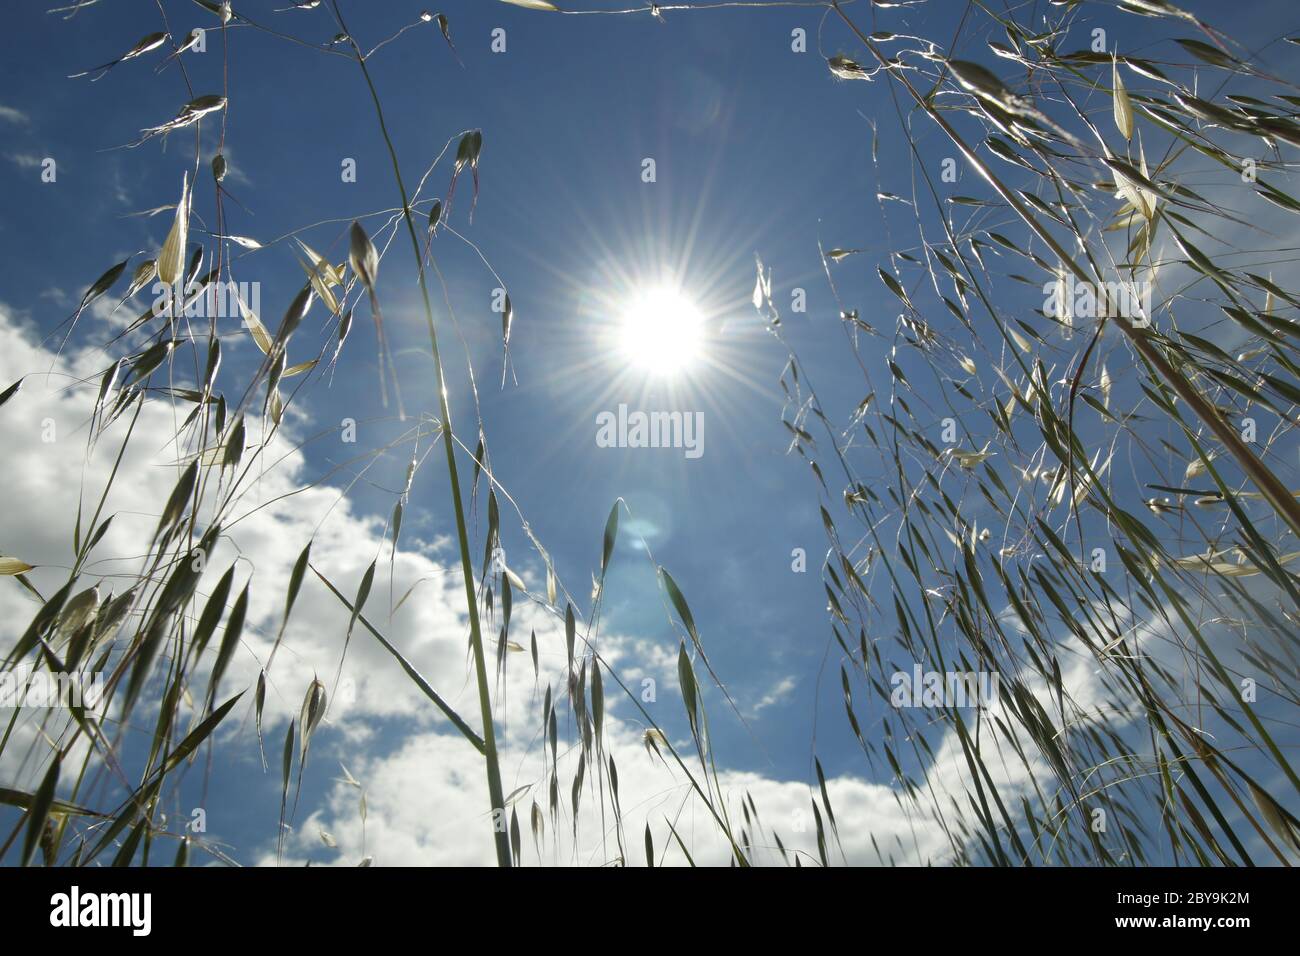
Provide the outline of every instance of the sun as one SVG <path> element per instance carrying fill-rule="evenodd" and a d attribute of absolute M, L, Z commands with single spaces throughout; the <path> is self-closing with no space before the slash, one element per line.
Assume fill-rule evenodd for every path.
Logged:
<path fill-rule="evenodd" d="M 681 289 L 671 285 L 660 285 L 635 293 L 620 317 L 619 342 L 621 352 L 628 362 L 654 376 L 669 377 L 690 367 L 701 357 L 704 343 L 704 317 L 700 309 Z"/>

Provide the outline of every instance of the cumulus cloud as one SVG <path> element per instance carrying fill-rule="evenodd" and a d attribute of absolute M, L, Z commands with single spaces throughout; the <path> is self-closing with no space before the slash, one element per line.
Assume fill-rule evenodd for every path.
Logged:
<path fill-rule="evenodd" d="M 235 567 L 235 591 L 251 581 L 247 625 L 222 684 L 220 699 L 254 685 L 265 668 L 268 688 L 263 724 L 269 735 L 295 718 L 313 678 L 325 682 L 331 703 L 311 760 L 346 766 L 318 806 L 303 806 L 282 857 L 273 844 L 239 847 L 240 858 L 261 863 L 312 861 L 353 864 L 368 856 L 377 864 L 490 864 L 494 858 L 482 758 L 360 624 L 348 640 L 349 612 L 309 571 L 273 662 L 291 568 L 310 540 L 312 565 L 351 599 L 372 560 L 378 569 L 365 615 L 472 727 L 479 724 L 459 563 L 443 541 L 422 542 L 407 532 L 394 548 L 388 518 L 357 511 L 342 489 L 313 477 L 312 463 L 290 433 L 269 439 L 238 489 L 212 472 L 204 510 L 229 497 L 220 543 L 206 559 L 198 594 L 204 601 L 222 574 Z M 575 816 L 572 784 L 581 755 L 564 697 L 568 666 L 562 619 L 553 609 L 517 598 L 510 636 L 524 645 L 535 631 L 541 675 L 535 679 L 529 649 L 507 652 L 495 693 L 505 787 L 522 830 L 526 861 L 574 865 L 644 860 L 643 829 L 649 824 L 660 860 L 685 863 L 670 824 L 697 863 L 726 864 L 730 850 L 681 766 L 644 746 L 645 719 L 609 678 L 600 758 L 586 765 Z M 87 424 L 107 358 L 95 351 L 69 351 L 57 358 L 8 310 L 0 309 L 0 386 L 26 375 L 22 390 L 0 410 L 0 445 L 8 506 L 0 530 L 0 551 L 38 566 L 30 578 L 46 595 L 61 585 L 73 560 L 72 526 L 79 509 L 88 522 L 117 459 L 128 424 L 124 415 L 87 451 Z M 83 569 L 77 586 L 120 592 L 137 576 L 158 516 L 193 448 L 176 446 L 176 425 L 193 406 L 156 399 L 144 404 L 101 512 L 114 520 Z M 951 853 L 948 830 L 888 784 L 841 776 L 826 782 L 844 859 L 854 862 L 940 862 Z M 760 862 L 780 862 L 772 830 L 790 853 L 818 853 L 811 803 L 815 787 L 725 767 L 726 754 L 717 753 L 716 802 Z M 600 652 L 639 699 L 646 676 L 657 679 L 656 713 L 682 712 L 673 648 L 633 635 L 601 634 Z M 19 740 L 0 760 L 5 785 L 31 786 L 50 750 L 25 720 Z M 964 806 L 965 757 L 954 733 L 940 740 L 927 776 L 934 791 Z M 0 592 L 0 648 L 10 647 L 37 608 L 32 595 L 6 581 Z M 217 746 L 257 752 L 248 717 L 250 694 L 241 702 L 243 719 L 222 728 Z M 542 693 L 549 685 L 558 700 L 558 761 L 539 731 Z M 1030 780 L 1022 763 L 1007 759 L 993 779 L 1009 805 Z M 534 801 L 543 810 L 545 839 L 539 854 L 529 836 Z M 794 693 L 793 681 L 780 679 L 754 709 L 759 710 Z M 688 739 L 676 743 L 694 777 L 708 788 Z M 622 826 L 615 822 L 611 762 L 617 774 Z M 489 667 L 496 667 L 494 629 L 488 627 Z M 1087 684 L 1086 668 L 1066 675 L 1071 684 Z M 287 431 L 306 431 L 307 420 L 289 417 Z M 558 807 L 552 816 L 549 790 L 554 772 Z M 751 800 L 760 819 L 746 819 L 743 805 Z M 200 676 L 191 691 L 200 698 L 207 677 Z M 250 435 L 247 460 L 262 439 Z"/>

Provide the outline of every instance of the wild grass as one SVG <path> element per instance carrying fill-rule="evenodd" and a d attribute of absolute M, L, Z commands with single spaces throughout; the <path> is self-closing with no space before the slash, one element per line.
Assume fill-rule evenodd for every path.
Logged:
<path fill-rule="evenodd" d="M 1290 865 L 1298 847 L 1294 724 L 1300 511 L 1293 436 L 1300 397 L 1293 251 L 1257 225 L 1300 211 L 1290 191 L 1300 95 L 1215 27 L 1161 0 L 1124 0 L 1106 9 L 1147 18 L 1168 37 L 1150 57 L 1089 48 L 1090 4 L 1057 4 L 1005 14 L 971 2 L 962 13 L 961 46 L 894 32 L 901 12 L 833 1 L 786 4 L 822 9 L 828 75 L 888 88 L 899 139 L 911 151 L 910 195 L 879 190 L 882 218 L 909 231 L 875 262 L 844 236 L 822 254 L 865 393 L 852 410 L 824 408 L 761 264 L 754 305 L 791 358 L 781 379 L 792 451 L 810 462 L 828 542 L 823 575 L 843 709 L 869 775 L 890 782 L 907 816 L 942 829 L 950 851 L 932 863 Z M 492 465 L 489 437 L 477 407 L 452 410 L 442 343 L 459 333 L 433 236 L 463 238 L 443 212 L 462 173 L 476 179 L 482 132 L 459 131 L 416 179 L 395 143 L 370 59 L 409 30 L 438 28 L 454 56 L 447 19 L 424 17 L 376 43 L 337 0 L 322 5 L 339 30 L 334 42 L 318 46 L 224 4 L 201 1 L 222 56 L 250 29 L 354 63 L 392 167 L 393 208 L 305 225 L 274 244 L 297 240 L 307 278 L 274 333 L 241 302 L 241 328 L 197 327 L 184 316 L 189 290 L 142 314 L 109 348 L 100 376 L 75 385 L 97 394 L 86 440 L 125 455 L 146 402 L 175 408 L 176 482 L 130 581 L 106 594 L 86 568 L 115 515 L 106 512 L 117 469 L 71 522 L 72 566 L 32 569 L 18 554 L 0 559 L 0 570 L 33 596 L 34 615 L 3 665 L 108 677 L 105 701 L 44 710 L 24 762 L 42 769 L 35 789 L 0 789 L 0 801 L 23 810 L 0 855 L 20 864 L 187 864 L 192 852 L 234 861 L 164 811 L 183 778 L 239 713 L 251 711 L 260 744 L 268 681 L 305 581 L 318 579 L 349 616 L 338 669 L 352 640 L 376 641 L 482 761 L 485 816 L 501 867 L 526 862 L 518 794 L 505 795 L 496 728 L 510 652 L 538 647 L 510 629 L 518 600 L 545 613 L 567 652 L 561 680 L 541 693 L 537 732 L 545 768 L 525 813 L 537 856 L 590 792 L 610 821 L 611 862 L 661 861 L 669 844 L 695 863 L 675 825 L 626 834 L 615 759 L 604 740 L 607 691 L 620 693 L 645 726 L 645 744 L 697 799 L 737 866 L 772 845 L 786 863 L 834 863 L 845 842 L 820 759 L 812 798 L 817 857 L 791 852 L 748 794 L 737 809 L 721 783 L 703 704 L 706 692 L 729 704 L 681 586 L 661 567 L 658 580 L 682 636 L 676 665 L 691 743 L 680 751 L 597 646 L 604 586 L 626 505 L 611 507 L 589 598 L 574 597 Z M 373 456 L 399 449 L 412 463 L 390 525 L 394 547 L 410 497 L 438 485 L 421 468 L 440 444 L 478 714 L 459 714 L 364 609 L 384 570 L 377 557 L 352 593 L 313 564 L 310 543 L 290 571 L 279 629 L 257 682 L 239 689 L 221 686 L 241 643 L 256 573 L 240 590 L 234 569 L 205 565 L 263 472 L 287 411 L 323 381 L 351 336 L 356 309 L 374 322 L 380 381 L 402 433 Z M 143 127 L 143 139 L 193 137 L 193 156 L 157 257 L 135 265 L 126 302 L 155 276 L 187 289 L 234 277 L 249 242 L 228 234 L 224 157 L 203 169 L 201 131 L 216 123 L 223 144 L 229 93 L 193 90 L 181 56 L 175 61 L 187 95 L 175 118 Z M 437 389 L 436 409 L 405 408 L 384 330 L 385 261 L 400 232 L 410 241 Z M 890 676 L 916 664 L 927 670 L 996 673 L 1000 698 L 982 713 L 944 704 L 893 707 Z M 331 682 L 301 673 L 306 695 L 279 749 L 281 834 L 293 824 L 312 741 L 330 708 Z M 1084 284 L 1151 283 L 1151 314 L 1045 315 L 1041 286 L 1068 278 Z M 528 539 L 546 578 L 545 593 L 532 593 L 516 571 L 493 560 L 507 522 Z M 150 34 L 99 73 L 178 44 L 162 3 Z M 325 224 L 347 232 L 348 262 L 336 265 L 298 237 Z M 262 360 L 241 380 L 222 367 L 223 340 L 250 337 Z M 89 286 L 62 337 L 128 273 L 127 259 Z M 966 775 L 938 786 L 929 774 L 943 739 L 955 740 Z M 629 16 L 783 4 L 721 3 L 562 12 Z M 310 359 L 295 334 L 313 307 L 335 335 Z M 143 712 L 151 724 L 124 761 L 128 723 Z M 428 185 L 456 144 L 445 197 Z M 853 269 L 879 283 L 872 295 L 848 290 Z M 959 193 L 941 175 L 949 157 L 965 171 Z M 908 858 L 902 841 L 874 848 L 882 861 Z M 64 15 L 91 16 L 94 3 L 64 8 Z M 0 739 L 14 747 L 17 709 Z M 502 325 L 503 375 L 512 315 Z M 513 0 L 546 16 L 553 4 Z"/>
<path fill-rule="evenodd" d="M 354 633 L 376 641 L 481 758 L 486 787 L 482 826 L 493 835 L 498 865 L 508 868 L 524 858 L 517 794 L 504 795 L 496 726 L 508 651 L 521 649 L 510 629 L 512 602 L 523 598 L 546 610 L 568 649 L 566 677 L 541 695 L 540 739 L 549 742 L 549 797 L 533 798 L 529 821 L 540 860 L 548 816 L 555 834 L 564 810 L 576 818 L 585 786 L 614 818 L 618 862 L 626 857 L 614 756 L 603 749 L 604 689 L 608 681 L 635 703 L 644 721 L 647 750 L 675 765 L 732 846 L 737 863 L 745 864 L 715 782 L 692 660 L 701 649 L 692 624 L 681 652 L 678 675 L 691 696 L 690 725 L 700 766 L 693 770 L 595 647 L 603 582 L 616 542 L 621 502 L 615 502 L 606 525 L 599 577 L 584 618 L 544 549 L 518 517 L 547 573 L 545 595 L 529 594 L 517 573 L 494 559 L 502 539 L 502 500 L 518 515 L 513 500 L 494 473 L 475 388 L 473 407 L 455 426 L 439 334 L 456 328 L 451 296 L 437 263 L 434 236 L 447 233 L 479 252 L 454 226 L 449 215 L 458 177 L 472 177 L 476 202 L 481 131 L 455 134 L 410 189 L 368 60 L 408 31 L 433 24 L 454 56 L 447 18 L 426 14 L 365 52 L 337 2 L 324 5 L 339 30 L 332 43 L 319 46 L 266 26 L 225 4 L 199 2 L 211 16 L 208 41 L 220 45 L 227 90 L 196 96 L 181 57 L 176 58 L 188 98 L 172 120 L 146 127 L 132 149 L 158 137 L 193 136 L 193 159 L 170 215 L 172 227 L 155 257 L 136 264 L 122 306 L 157 278 L 172 287 L 161 308 L 150 307 L 113 340 L 103 374 L 72 386 L 98 390 L 87 438 L 87 457 L 99 441 L 116 441 L 118 462 L 141 437 L 133 428 L 147 402 L 168 402 L 176 410 L 177 479 L 138 566 L 121 591 L 106 589 L 86 567 L 114 517 L 104 511 L 118 476 L 116 468 L 70 527 L 76 561 L 63 572 L 5 556 L 0 571 L 31 594 L 37 608 L 28 627 L 4 659 L 6 672 L 34 666 L 54 674 L 108 674 L 103 698 L 92 706 L 70 698 L 42 711 L 22 765 L 43 768 L 35 790 L 3 789 L 0 799 L 24 811 L 0 852 L 19 847 L 16 862 L 77 865 L 157 863 L 161 843 L 181 866 L 194 850 L 227 863 L 233 858 L 164 810 L 195 763 L 235 712 L 251 711 L 263 753 L 263 714 L 274 667 L 305 581 L 316 577 L 351 616 L 339 653 L 335 687 Z M 351 334 L 355 310 L 368 311 L 376 329 L 381 392 L 403 431 L 395 441 L 365 455 L 373 461 L 397 448 L 411 456 L 405 492 L 397 500 L 390 527 L 395 550 L 404 509 L 422 481 L 423 442 L 441 443 L 478 711 L 472 727 L 362 611 L 383 570 L 373 561 L 350 598 L 313 563 L 308 542 L 288 576 L 282 620 L 256 683 L 231 692 L 221 684 L 243 641 L 256 572 L 238 589 L 235 562 L 220 570 L 207 565 L 248 498 L 267 469 L 286 413 L 333 369 Z M 243 27 L 351 60 L 373 104 L 372 122 L 390 157 L 395 206 L 358 219 L 314 222 L 266 244 L 227 232 L 225 135 L 230 49 Z M 435 377 L 437 408 L 408 415 L 383 327 L 381 266 L 399 232 L 409 237 Z M 196 327 L 185 310 L 214 283 L 234 280 L 240 257 L 292 240 L 307 278 L 274 333 L 241 297 L 236 298 L 241 328 Z M 282 742 L 278 856 L 293 825 L 312 740 L 329 711 L 331 684 L 305 674 L 306 695 Z M 76 310 L 56 332 L 66 345 L 89 307 L 120 284 L 131 259 L 114 265 L 88 287 Z M 160 30 L 95 71 L 97 80 L 119 64 L 166 46 L 175 54 L 194 39 L 178 43 L 159 3 Z M 335 331 L 334 342 L 304 361 L 288 362 L 313 307 Z M 338 265 L 301 240 L 307 230 L 334 222 L 347 229 L 348 261 Z M 223 376 L 222 352 L 233 336 L 252 340 L 262 357 L 250 379 Z M 446 196 L 431 196 L 430 178 L 456 144 Z M 219 123 L 218 146 L 208 171 L 202 167 L 204 125 Z M 486 526 L 475 536 L 466 513 L 484 486 Z M 9 745 L 30 708 L 14 710 L 0 745 L 0 756 Z M 573 769 L 567 808 L 559 801 L 561 756 Z M 675 608 L 690 622 L 686 600 L 666 576 Z M 508 348 L 512 309 L 506 300 L 501 347 Z M 569 741 L 561 753 L 559 727 L 566 711 Z M 20 394 L 22 379 L 3 392 L 3 404 Z M 440 286 L 444 310 L 435 305 L 430 271 Z M 92 3 L 53 11 L 76 17 Z M 140 712 L 153 724 L 148 734 L 138 734 Z M 500 622 L 494 645 L 485 625 Z"/>
<path fill-rule="evenodd" d="M 1300 845 L 1295 818 L 1282 807 L 1298 795 L 1292 759 L 1297 681 L 1295 539 L 1297 529 L 1295 312 L 1293 154 L 1300 142 L 1295 85 L 1261 66 L 1223 31 L 1162 0 L 1127 0 L 1111 5 L 1058 4 L 1039 15 L 970 3 L 960 18 L 960 53 L 931 40 L 891 32 L 888 13 L 873 10 L 871 33 L 845 3 L 827 7 L 856 49 L 829 60 L 837 77 L 887 83 L 898 129 L 912 154 L 909 195 L 879 194 L 882 219 L 916 231 L 871 266 L 892 309 L 842 302 L 843 332 L 861 363 L 865 397 L 835 426 L 796 355 L 783 378 L 793 450 L 814 464 L 829 546 L 823 573 L 838 651 L 845 710 L 869 768 L 896 781 L 911 811 L 944 827 L 954 861 L 993 864 L 1291 864 Z M 983 716 L 942 704 L 914 709 L 890 706 L 889 675 L 917 662 L 928 671 L 992 672 L 1000 678 L 999 702 Z M 1041 294 L 1069 279 L 1097 290 L 1117 282 L 1148 283 L 1154 295 L 1145 310 L 1064 315 Z M 956 734 L 969 774 L 956 798 L 925 778 L 937 734 Z M 1128 54 L 1126 32 L 1102 12 L 1151 18 L 1162 40 Z M 864 256 L 834 248 L 823 253 L 831 286 Z M 1018 805 L 1004 804 L 1004 774 L 1024 775 Z M 964 172 L 959 188 L 943 180 L 944 159 Z M 1104 21 L 1108 40 L 1097 50 L 1093 28 Z"/>

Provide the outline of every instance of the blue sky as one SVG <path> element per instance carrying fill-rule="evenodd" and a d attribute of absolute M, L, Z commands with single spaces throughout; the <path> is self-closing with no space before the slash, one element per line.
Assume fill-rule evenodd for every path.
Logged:
<path fill-rule="evenodd" d="M 444 195 L 459 132 L 483 130 L 477 204 L 467 171 L 457 185 L 450 225 L 476 244 L 507 286 L 514 308 L 508 385 L 501 384 L 500 317 L 490 311 L 496 280 L 474 249 L 444 231 L 433 245 L 472 358 L 494 466 L 575 595 L 586 597 L 609 507 L 621 496 L 630 512 L 608 582 L 602 629 L 675 653 L 677 637 L 650 562 L 631 539 L 635 528 L 686 592 L 713 664 L 747 717 L 747 729 L 711 696 L 715 751 L 730 770 L 778 781 L 811 781 L 812 740 L 829 776 L 866 774 L 844 717 L 819 565 L 825 546 L 814 481 L 804 460 L 787 452 L 778 379 L 789 357 L 751 307 L 755 253 L 772 269 L 786 337 L 815 375 L 823 406 L 847 412 L 863 397 L 862 379 L 844 339 L 817 245 L 866 250 L 833 273 L 843 299 L 887 326 L 898 305 L 875 277 L 876 260 L 908 226 L 882 219 L 877 190 L 911 195 L 911 165 L 885 84 L 835 81 L 818 51 L 819 9 L 723 10 L 628 16 L 554 16 L 482 0 L 449 0 L 444 7 L 458 59 L 430 23 L 405 33 L 370 61 L 405 177 L 413 182 L 450 140 L 422 198 Z M 192 129 L 125 150 L 141 128 L 168 119 L 190 97 L 175 63 L 155 74 L 160 52 L 121 64 L 97 83 L 65 77 L 117 55 L 160 24 L 156 9 L 99 2 L 65 19 L 28 2 L 11 11 L 0 98 L 0 256 L 6 276 L 0 299 L 15 325 L 49 334 L 92 278 L 130 253 L 155 253 L 172 217 L 128 215 L 177 201 L 182 173 L 195 163 Z M 329 218 L 298 236 L 336 262 L 344 260 L 352 217 L 377 230 L 398 200 L 386 151 L 357 64 L 247 28 L 231 29 L 227 65 L 214 28 L 206 52 L 183 54 L 194 95 L 219 91 L 227 68 L 228 231 L 267 244 L 234 260 L 235 279 L 260 282 L 263 319 L 272 330 L 303 277 L 284 235 Z M 649 283 L 675 272 L 712 322 L 711 361 L 666 385 L 640 379 L 608 341 L 611 327 L 638 285 Z M 404 430 L 377 396 L 376 347 L 368 309 L 362 307 L 332 382 L 313 377 L 292 429 L 300 440 L 350 416 L 362 424 L 361 449 L 378 448 Z M 274 840 L 279 775 L 263 773 L 248 734 L 218 752 L 206 786 L 198 766 L 187 784 L 224 812 L 215 828 L 241 862 L 261 860 Z M 380 297 L 408 409 L 433 412 L 437 399 L 410 253 L 400 233 L 382 264 Z M 398 716 L 323 730 L 304 778 L 302 817 L 339 798 L 335 766 L 400 752 L 409 726 Z M 648 410 L 704 411 L 705 454 L 693 461 L 674 450 L 597 448 L 594 416 L 623 402 Z M 454 533 L 437 456 L 418 472 L 403 536 L 430 544 Z M 352 515 L 388 517 L 404 481 L 410 446 L 381 457 L 347 493 Z M 935 2 L 915 10 L 859 11 L 865 27 L 949 38 L 964 4 Z M 1300 25 L 1289 4 L 1250 0 L 1233 5 L 1233 37 L 1250 49 Z M 346 4 L 349 26 L 367 49 L 417 18 L 419 3 Z M 472 408 L 462 348 L 438 307 L 455 424 L 472 447 Z M 338 32 L 327 9 L 273 13 L 275 2 L 247 2 L 249 16 L 314 43 Z M 304 445 L 297 475 L 342 487 L 354 451 L 328 437 Z M 1126 52 L 1145 51 L 1152 25 L 1099 5 L 1089 20 L 1121 33 Z M 212 227 L 211 157 L 217 124 L 204 124 L 195 211 Z M 216 20 L 189 0 L 163 2 L 174 35 Z M 117 329 L 87 313 L 71 347 L 100 345 Z M 247 340 L 229 349 L 225 374 L 250 373 L 258 356 Z M 820 44 L 825 55 L 856 49 L 845 29 L 828 20 Z M 331 338 L 319 304 L 298 338 L 320 348 Z M 923 127 L 917 145 L 927 159 L 948 155 L 935 130 Z M 664 693 L 655 716 L 684 734 L 679 706 Z M 955 53 L 988 61 L 982 36 L 961 36 Z M 504 533 L 507 556 L 529 552 L 513 519 Z M 653 656 L 628 650 L 629 667 L 654 674 Z M 57 159 L 57 183 L 41 183 L 39 159 Z M 791 572 L 793 548 L 807 549 L 808 573 Z M 790 313 L 791 289 L 806 290 L 807 312 Z M 807 30 L 808 52 L 791 51 L 792 29 Z M 506 53 L 490 50 L 493 29 L 506 30 Z M 340 163 L 355 159 L 356 182 L 341 182 Z M 642 182 L 644 158 L 655 159 L 656 182 Z M 446 688 L 469 711 L 471 689 Z M 964 170 L 956 192 L 979 190 Z M 872 121 L 881 129 L 874 164 Z"/>

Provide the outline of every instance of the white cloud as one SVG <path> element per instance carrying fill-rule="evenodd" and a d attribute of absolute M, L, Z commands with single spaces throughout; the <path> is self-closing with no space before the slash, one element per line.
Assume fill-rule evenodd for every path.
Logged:
<path fill-rule="evenodd" d="M 28 153 L 8 153 L 5 157 L 21 169 L 33 169 L 41 167 L 43 162 L 43 158 L 34 154 Z"/>
<path fill-rule="evenodd" d="M 365 786 L 368 810 L 363 834 L 356 788 L 337 782 L 320 807 L 302 807 L 288 849 L 289 857 L 353 864 L 368 854 L 378 863 L 492 863 L 483 762 L 360 624 L 348 644 L 342 695 L 334 695 L 349 614 L 309 572 L 269 677 L 265 722 L 270 740 L 298 710 L 311 680 L 318 675 L 332 691 L 327 731 L 318 731 L 309 773 L 342 761 Z M 310 462 L 285 434 L 273 440 L 223 525 L 225 532 L 198 590 L 205 596 L 233 562 L 237 589 L 252 575 L 248 625 L 222 686 L 221 699 L 254 684 L 274 645 L 291 567 L 309 539 L 313 563 L 350 599 L 371 560 L 380 567 L 365 613 L 471 726 L 479 725 L 477 699 L 469 665 L 461 575 L 444 542 L 419 546 L 408 534 L 395 554 L 385 540 L 386 519 L 356 512 L 337 487 L 312 481 Z M 94 352 L 69 353 L 57 360 L 0 307 L 0 385 L 28 374 L 22 391 L 0 410 L 1 475 L 10 503 L 0 524 L 0 551 L 40 566 L 31 577 L 47 593 L 61 584 L 72 556 L 71 520 L 82 501 L 87 522 L 119 449 L 127 422 L 118 420 L 87 456 L 86 425 L 106 358 Z M 647 820 L 668 863 L 685 862 L 664 821 L 671 819 L 698 863 L 725 864 L 727 849 L 680 769 L 646 753 L 639 714 L 606 680 L 605 748 L 617 764 L 627 857 L 636 864 L 644 859 L 642 832 Z M 169 437 L 189 409 L 151 400 L 144 408 L 102 514 L 115 517 L 78 584 L 120 590 L 134 575 L 185 452 Z M 940 862 L 950 851 L 945 829 L 888 785 L 843 776 L 827 782 L 846 856 L 852 863 L 878 862 L 877 850 L 903 863 Z M 549 779 L 539 725 L 540 695 L 528 653 L 507 655 L 507 675 L 496 684 L 505 789 L 529 788 L 517 803 L 528 859 L 533 861 L 528 814 L 534 799 L 546 810 Z M 547 812 L 548 863 L 607 863 L 619 854 L 609 802 L 602 809 L 593 787 L 608 786 L 606 766 L 588 766 L 576 840 L 568 806 L 578 750 L 566 741 L 569 716 L 561 709 L 558 827 Z M 809 785 L 723 768 L 718 779 L 738 834 L 743 794 L 751 794 L 763 821 L 760 834 L 749 828 L 760 861 L 778 861 L 768 832 L 776 828 L 787 846 L 816 857 Z M 642 638 L 602 634 L 600 649 L 635 693 L 646 674 L 658 678 L 657 714 L 680 712 L 674 652 Z M 531 603 L 517 599 L 511 625 L 516 640 L 536 630 L 545 685 L 562 688 L 566 657 L 562 621 Z M 939 741 L 928 784 L 964 805 L 966 762 L 954 733 Z M 0 587 L 0 647 L 11 644 L 36 607 L 18 586 Z M 1028 784 L 1028 773 L 1012 754 L 993 779 L 1008 799 Z M 222 729 L 220 746 L 257 752 L 251 721 L 240 718 Z M 40 760 L 18 766 L 8 750 L 0 762 L 0 779 L 29 784 Z M 794 692 L 790 678 L 776 682 L 755 709 L 769 706 Z M 239 849 L 263 863 L 275 861 L 273 845 Z M 324 848 L 318 830 L 331 832 L 338 850 Z M 1081 663 L 1070 683 L 1089 680 Z"/>
<path fill-rule="evenodd" d="M 787 676 L 780 679 L 753 705 L 751 712 L 756 715 L 763 710 L 788 698 L 797 686 L 796 680 L 792 677 Z"/>

